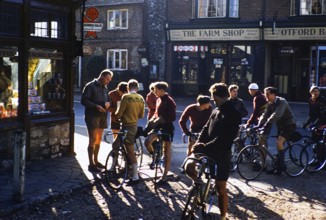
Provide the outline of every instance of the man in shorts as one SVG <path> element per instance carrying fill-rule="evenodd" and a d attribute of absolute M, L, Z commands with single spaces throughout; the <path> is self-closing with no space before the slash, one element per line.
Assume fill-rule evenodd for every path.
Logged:
<path fill-rule="evenodd" d="M 88 171 L 93 172 L 100 172 L 105 166 L 98 161 L 98 156 L 103 133 L 104 129 L 108 127 L 107 118 L 108 114 L 108 110 L 110 106 L 110 100 L 108 94 L 108 90 L 107 86 L 112 79 L 113 75 L 113 71 L 106 69 L 100 73 L 99 77 L 86 84 L 83 90 L 81 100 L 81 104 L 85 106 L 85 120 L 88 132 L 89 137 L 88 152 L 89 162 Z"/>
<path fill-rule="evenodd" d="M 156 82 L 154 86 L 154 93 L 158 98 L 156 104 L 156 109 L 154 114 L 152 118 L 148 122 L 144 131 L 146 133 L 154 129 L 154 131 L 161 129 L 162 133 L 166 133 L 170 135 L 170 137 L 163 137 L 164 161 L 165 159 L 164 171 L 161 179 L 156 183 L 160 185 L 167 183 L 168 179 L 167 175 L 171 165 L 172 153 L 171 146 L 174 133 L 174 129 L 173 122 L 176 118 L 176 105 L 174 101 L 167 91 L 168 89 L 168 84 L 165 82 Z M 145 145 L 149 153 L 151 154 L 155 151 L 152 145 L 157 138 L 156 134 L 150 133 L 145 141 Z"/>
<path fill-rule="evenodd" d="M 141 95 L 137 93 L 138 89 L 138 81 L 134 79 L 128 80 L 128 93 L 122 96 L 120 105 L 115 113 L 117 118 L 121 119 L 123 128 L 127 130 L 126 138 L 124 140 L 127 151 L 132 167 L 132 177 L 126 184 L 130 186 L 139 183 L 138 166 L 137 161 L 134 150 L 134 144 L 135 138 L 137 131 L 138 120 L 144 117 L 145 111 L 145 100 Z M 117 138 L 113 144 L 113 148 L 117 145 L 120 140 Z"/>
<path fill-rule="evenodd" d="M 263 129 L 264 134 L 269 134 L 273 123 L 276 123 L 277 129 L 278 130 L 277 145 L 278 155 L 277 160 L 276 169 L 267 171 L 267 173 L 280 175 L 285 168 L 284 161 L 284 143 L 291 138 L 292 135 L 296 128 L 296 122 L 292 111 L 288 103 L 284 98 L 277 96 L 277 89 L 273 87 L 266 87 L 264 90 L 264 94 L 268 103 L 265 111 L 261 117 L 257 126 L 258 127 Z"/>
<path fill-rule="evenodd" d="M 201 132 L 198 140 L 194 146 L 192 153 L 202 153 L 213 159 L 217 164 L 217 174 L 215 177 L 215 186 L 218 193 L 218 200 L 220 212 L 221 214 L 220 219 L 225 220 L 226 218 L 228 203 L 228 198 L 226 185 L 230 174 L 230 170 L 231 148 L 233 141 L 237 134 L 239 126 L 241 122 L 241 115 L 235 108 L 232 102 L 228 99 L 229 95 L 228 88 L 224 83 L 216 83 L 210 87 L 211 96 L 214 100 L 217 107 L 213 111 L 207 123 Z M 192 180 L 196 179 L 197 174 L 195 167 L 196 162 L 192 160 L 188 160 L 185 166 L 185 172 Z M 194 155 L 190 155 L 190 157 L 194 157 Z"/>

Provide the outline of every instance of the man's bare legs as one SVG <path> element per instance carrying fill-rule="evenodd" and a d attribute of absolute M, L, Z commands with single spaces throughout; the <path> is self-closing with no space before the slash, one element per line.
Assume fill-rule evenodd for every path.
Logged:
<path fill-rule="evenodd" d="M 170 169 L 171 164 L 172 154 L 171 145 L 172 145 L 170 141 L 163 141 L 164 153 L 165 158 L 164 159 L 165 164 L 164 171 L 162 176 L 162 180 L 165 181 L 167 180 L 167 175 Z"/>
<path fill-rule="evenodd" d="M 223 181 L 217 180 L 216 179 L 215 184 L 218 195 L 218 203 L 220 211 L 220 220 L 226 220 L 226 216 L 228 207 L 228 198 L 226 184 L 227 186 L 227 181 Z"/>
<path fill-rule="evenodd" d="M 100 144 L 102 139 L 102 136 L 104 129 L 94 128 L 96 129 L 90 129 L 88 130 L 89 138 L 88 152 L 89 164 L 92 168 L 93 167 L 100 165 L 98 161 L 98 156 L 100 148 Z"/>

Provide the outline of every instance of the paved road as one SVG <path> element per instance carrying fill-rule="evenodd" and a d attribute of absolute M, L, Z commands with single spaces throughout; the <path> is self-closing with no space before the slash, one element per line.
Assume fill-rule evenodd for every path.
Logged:
<path fill-rule="evenodd" d="M 99 177 L 87 172 L 87 165 L 88 161 L 86 152 L 88 139 L 86 133 L 86 128 L 83 119 L 83 108 L 79 105 L 80 95 L 76 93 L 75 102 L 76 122 L 75 145 L 76 157 L 55 159 L 42 161 L 37 161 L 27 164 L 26 173 L 25 202 L 21 203 L 13 203 L 11 199 L 12 185 L 12 178 L 10 170 L 0 170 L 0 214 L 46 199 L 44 198 L 66 192 L 74 188 L 82 186 L 96 180 Z M 279 192 L 283 192 L 287 199 L 300 199 L 298 200 L 316 201 L 323 206 L 325 206 L 326 194 L 325 172 L 323 171 L 315 175 L 305 174 L 300 177 L 295 179 L 287 177 L 283 175 L 279 177 L 273 177 L 263 174 L 257 181 L 253 181 L 248 183 L 240 179 L 237 173 L 232 174 L 229 183 L 230 193 L 235 195 L 240 192 L 244 194 L 248 194 L 252 191 L 258 191 L 271 196 L 282 196 Z M 179 174 L 178 169 L 186 153 L 186 146 L 182 142 L 180 129 L 175 122 L 176 132 L 173 144 L 173 158 L 172 165 L 174 173 Z M 296 116 L 298 123 L 302 123 L 305 119 L 308 109 L 306 103 L 291 103 L 291 106 Z M 187 105 L 194 102 L 195 98 L 176 97 L 175 100 L 177 104 L 178 114 L 178 119 L 182 111 Z M 104 161 L 110 147 L 107 143 L 103 143 L 100 154 L 102 156 L 101 161 Z M 249 112 L 251 112 L 251 102 L 246 102 Z M 141 126 L 145 125 L 145 119 L 140 122 Z M 269 146 L 273 146 L 273 141 Z M 186 181 L 185 177 L 181 178 Z"/>

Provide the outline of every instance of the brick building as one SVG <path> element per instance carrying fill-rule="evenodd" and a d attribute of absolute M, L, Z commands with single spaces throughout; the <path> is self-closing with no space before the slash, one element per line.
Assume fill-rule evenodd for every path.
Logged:
<path fill-rule="evenodd" d="M 166 29 L 167 33 L 166 66 L 167 77 L 172 86 L 172 94 L 194 95 L 200 93 L 206 93 L 212 83 L 221 81 L 229 84 L 234 83 L 240 85 L 240 97 L 248 98 L 247 86 L 252 82 L 256 82 L 262 87 L 269 85 L 277 87 L 281 95 L 291 100 L 300 101 L 307 101 L 309 86 L 314 83 L 322 87 L 326 85 L 326 0 L 277 0 L 273 1 L 261 0 L 191 0 L 177 1 L 167 0 L 167 10 Z"/>
<path fill-rule="evenodd" d="M 83 19 L 84 25 L 83 47 L 84 55 L 79 61 L 79 73 L 76 74 L 76 79 L 77 87 L 83 88 L 86 83 L 98 75 L 101 70 L 105 68 L 110 68 L 114 73 L 113 83 L 109 84 L 113 89 L 120 81 L 132 78 L 137 79 L 144 87 L 146 91 L 150 82 L 164 77 L 164 62 L 162 61 L 165 55 L 165 34 L 164 30 L 165 20 L 165 12 L 161 9 L 165 7 L 165 1 L 125 0 L 87 0 L 84 10 L 76 17 L 80 17 L 80 14 L 85 14 L 79 20 Z"/>

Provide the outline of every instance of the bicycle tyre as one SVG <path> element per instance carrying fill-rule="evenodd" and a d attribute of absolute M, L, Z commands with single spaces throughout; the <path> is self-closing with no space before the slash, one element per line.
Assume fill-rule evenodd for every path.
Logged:
<path fill-rule="evenodd" d="M 306 168 L 307 171 L 311 173 L 317 172 L 323 168 L 326 164 L 326 158 L 325 158 L 321 161 L 318 160 L 315 148 L 316 148 L 316 144 L 314 143 L 304 146 L 308 154 L 309 159 L 307 160 L 309 161 L 308 164 Z"/>
<path fill-rule="evenodd" d="M 308 164 L 308 154 L 303 145 L 297 143 L 287 147 L 284 152 L 284 161 L 285 169 L 284 171 L 287 175 L 292 177 L 296 177 L 302 174 L 305 170 Z"/>
<path fill-rule="evenodd" d="M 135 139 L 134 147 L 135 155 L 137 159 L 138 167 L 140 168 L 142 166 L 143 156 L 143 145 L 142 141 L 140 137 L 139 137 Z"/>
<path fill-rule="evenodd" d="M 198 210 L 200 202 L 198 201 L 199 195 L 200 186 L 195 186 L 190 190 L 189 195 L 184 208 L 183 211 L 181 219 L 184 220 L 194 220 L 196 217 L 196 211 Z"/>
<path fill-rule="evenodd" d="M 159 170 L 161 170 L 161 165 L 162 151 L 162 147 L 163 147 L 161 142 L 157 142 L 154 148 L 154 152 L 153 159 L 155 165 L 154 168 L 155 172 L 154 170 L 154 179 L 155 191 L 157 186 L 158 174 Z"/>
<path fill-rule="evenodd" d="M 126 155 L 124 151 L 118 150 L 118 154 L 116 158 L 114 150 L 111 150 L 107 157 L 105 165 L 105 174 L 106 180 L 109 186 L 113 189 L 117 190 L 121 188 L 125 182 L 126 179 L 128 175 L 128 166 L 126 160 Z"/>
<path fill-rule="evenodd" d="M 237 161 L 237 170 L 240 176 L 246 180 L 253 180 L 257 178 L 262 172 L 265 166 L 265 161 L 263 151 L 260 147 L 259 145 L 249 145 L 245 147 L 239 152 L 239 153 Z"/>

